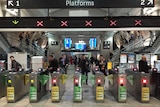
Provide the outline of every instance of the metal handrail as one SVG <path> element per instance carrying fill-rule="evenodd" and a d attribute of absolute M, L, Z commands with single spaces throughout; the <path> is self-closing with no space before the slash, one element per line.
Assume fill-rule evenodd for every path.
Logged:
<path fill-rule="evenodd" d="M 12 43 L 11 44 L 10 42 L 11 46 L 17 47 L 22 50 L 24 51 L 28 51 L 26 50 L 30 51 L 30 53 L 34 54 L 35 53 L 41 55 L 45 54 L 44 53 L 44 50 L 38 46 L 36 47 L 30 43 L 29 44 L 28 46 L 26 42 L 24 39 L 21 41 L 19 41 L 19 39 L 13 37 L 15 36 L 7 36 L 7 33 L 6 35 L 8 38 L 9 41 L 10 39 Z"/>
<path fill-rule="evenodd" d="M 135 43 L 135 40 L 126 46 L 122 49 L 121 50 L 119 49 L 115 49 L 117 50 L 113 52 L 117 52 L 116 53 L 112 59 L 110 60 L 112 61 L 116 60 L 121 52 L 128 51 L 132 50 L 138 48 L 138 47 L 135 48 L 135 45 L 137 45 L 141 43 L 144 43 L 147 39 L 151 38 L 149 37 L 147 38 L 143 38 L 142 40 L 138 41 Z M 131 49 L 129 50 L 126 49 Z M 140 47 L 142 47 L 141 45 Z M 132 47 L 133 47 L 133 48 L 132 49 Z"/>

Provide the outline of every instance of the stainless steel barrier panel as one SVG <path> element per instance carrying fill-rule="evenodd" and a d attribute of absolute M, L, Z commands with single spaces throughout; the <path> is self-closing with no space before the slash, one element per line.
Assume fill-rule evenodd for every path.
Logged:
<path fill-rule="evenodd" d="M 46 85 L 49 80 L 49 76 L 45 74 L 46 73 L 42 70 L 41 70 L 37 72 L 32 72 L 30 78 L 30 82 L 29 97 L 30 103 L 38 102 L 47 92 L 46 87 Z"/>
<path fill-rule="evenodd" d="M 65 74 L 62 74 L 62 72 L 59 72 L 59 69 L 57 72 L 53 72 L 52 74 L 51 85 L 52 83 L 51 96 L 51 101 L 54 102 L 59 102 L 61 99 L 65 91 L 65 79 L 64 81 L 65 77 Z"/>
<path fill-rule="evenodd" d="M 1 69 L 0 72 L 0 98 L 6 96 L 7 86 L 7 77 L 8 71 L 3 69 Z"/>
<path fill-rule="evenodd" d="M 95 96 L 96 103 L 97 102 L 104 102 L 104 87 L 105 77 L 103 73 L 97 71 L 96 73 L 95 71 L 95 84 L 93 84 L 93 93 Z"/>
<path fill-rule="evenodd" d="M 15 72 L 9 72 L 8 76 L 7 77 L 7 102 L 10 103 L 16 102 L 16 101 L 20 99 L 28 93 L 29 87 L 30 86 L 29 82 L 29 78 L 31 70 L 25 71 L 21 70 L 23 71 Z"/>
<path fill-rule="evenodd" d="M 124 73 L 115 73 L 110 75 L 111 76 L 112 75 L 113 76 L 112 80 L 109 81 L 109 89 L 114 96 L 116 98 L 118 102 L 126 102 L 127 100 L 127 84 L 126 80 L 127 82 L 126 78 L 126 74 Z"/>
<path fill-rule="evenodd" d="M 156 71 L 158 70 L 155 68 L 152 70 L 150 81 L 150 86 L 151 84 L 150 88 L 151 92 L 150 90 L 151 95 L 155 97 L 160 100 L 160 73 Z"/>
<path fill-rule="evenodd" d="M 150 100 L 150 74 L 148 73 L 134 72 L 133 70 L 129 69 L 126 70 L 127 78 L 127 86 L 128 92 L 138 100 L 143 103 L 143 102 L 148 103 Z"/>

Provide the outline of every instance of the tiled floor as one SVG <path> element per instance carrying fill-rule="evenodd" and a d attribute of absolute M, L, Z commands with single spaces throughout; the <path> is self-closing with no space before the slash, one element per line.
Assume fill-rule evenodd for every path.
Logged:
<path fill-rule="evenodd" d="M 88 86 L 84 86 L 83 99 L 83 101 L 79 103 L 74 103 L 72 99 L 73 99 L 73 84 L 70 83 L 73 83 L 73 79 L 71 78 L 73 75 L 73 67 L 70 67 L 68 71 L 69 71 L 69 79 L 67 80 L 66 87 L 66 91 L 62 99 L 59 103 L 51 103 L 50 97 L 50 93 L 48 91 L 48 94 L 43 97 L 38 103 L 29 103 L 28 96 L 26 96 L 22 99 L 19 101 L 15 103 L 8 103 L 6 102 L 6 98 L 4 97 L 0 99 L 0 107 L 160 107 L 160 100 L 159 100 L 155 98 L 151 97 L 150 103 L 141 103 L 134 99 L 132 96 L 128 95 L 128 98 L 127 103 L 117 103 L 117 102 L 113 96 L 111 95 L 109 91 L 107 91 L 105 92 L 106 96 L 105 101 L 104 103 L 97 103 L 95 102 L 91 87 L 91 83 L 90 81 Z"/>

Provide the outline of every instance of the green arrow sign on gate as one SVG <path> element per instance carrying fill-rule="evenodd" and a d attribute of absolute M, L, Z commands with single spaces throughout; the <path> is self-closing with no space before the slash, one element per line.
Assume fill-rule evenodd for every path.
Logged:
<path fill-rule="evenodd" d="M 133 75 L 129 75 L 128 77 L 127 75 L 127 78 L 130 84 L 133 85 Z"/>
<path fill-rule="evenodd" d="M 40 75 L 39 77 L 39 81 L 40 81 L 42 85 L 45 85 L 49 79 L 49 76 L 47 75 Z"/>

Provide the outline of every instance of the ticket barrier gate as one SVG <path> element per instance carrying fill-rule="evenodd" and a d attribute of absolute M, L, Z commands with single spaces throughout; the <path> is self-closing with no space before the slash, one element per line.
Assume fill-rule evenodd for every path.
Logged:
<path fill-rule="evenodd" d="M 150 85 L 151 94 L 154 98 L 155 97 L 160 100 L 160 73 L 156 71 L 158 70 L 155 68 L 152 69 L 151 77 L 150 80 L 151 78 L 150 82 L 151 86 Z"/>
<path fill-rule="evenodd" d="M 46 87 L 47 82 L 49 81 L 49 77 L 46 73 L 45 70 L 41 69 L 39 69 L 38 72 L 32 72 L 30 75 L 30 82 L 29 97 L 30 103 L 34 103 L 39 101 L 47 92 Z"/>
<path fill-rule="evenodd" d="M 9 71 L 2 69 L 0 71 L 0 98 L 6 96 L 7 86 L 7 75 L 9 72 Z"/>
<path fill-rule="evenodd" d="M 93 93 L 95 97 L 96 102 L 104 102 L 104 88 L 105 78 L 104 74 L 98 71 L 96 71 L 95 74 L 95 82 L 94 80 L 95 83 L 93 85 Z"/>
<path fill-rule="evenodd" d="M 109 89 L 114 96 L 118 102 L 123 103 L 125 103 L 127 100 L 127 89 L 126 78 L 126 74 L 124 73 L 114 73 L 110 75 L 113 75 L 113 79 L 109 81 Z"/>
<path fill-rule="evenodd" d="M 31 70 L 27 70 L 25 71 L 22 69 L 21 68 L 18 72 L 14 72 L 14 71 L 9 72 L 8 76 L 7 77 L 7 102 L 10 103 L 16 102 L 16 101 L 20 99 L 28 93 L 29 87 L 30 86 L 29 83 L 29 77 Z"/>
<path fill-rule="evenodd" d="M 74 74 L 74 82 L 73 80 L 74 87 L 73 100 L 75 102 L 81 102 L 83 98 L 82 84 L 82 80 L 81 82 L 82 76 L 80 71 L 81 70 L 77 68 Z"/>
<path fill-rule="evenodd" d="M 134 71 L 130 69 L 126 69 L 126 71 L 125 71 L 127 75 L 127 88 L 129 93 L 133 96 L 139 101 L 143 103 L 148 103 L 150 100 L 150 75 L 149 73 L 145 73 Z"/>
<path fill-rule="evenodd" d="M 51 101 L 54 102 L 59 102 L 61 99 L 65 91 L 65 87 L 64 76 L 66 74 L 62 74 L 65 73 L 63 69 L 60 69 L 58 68 L 57 72 L 53 72 L 52 74 L 51 85 L 52 83 L 51 96 Z"/>

